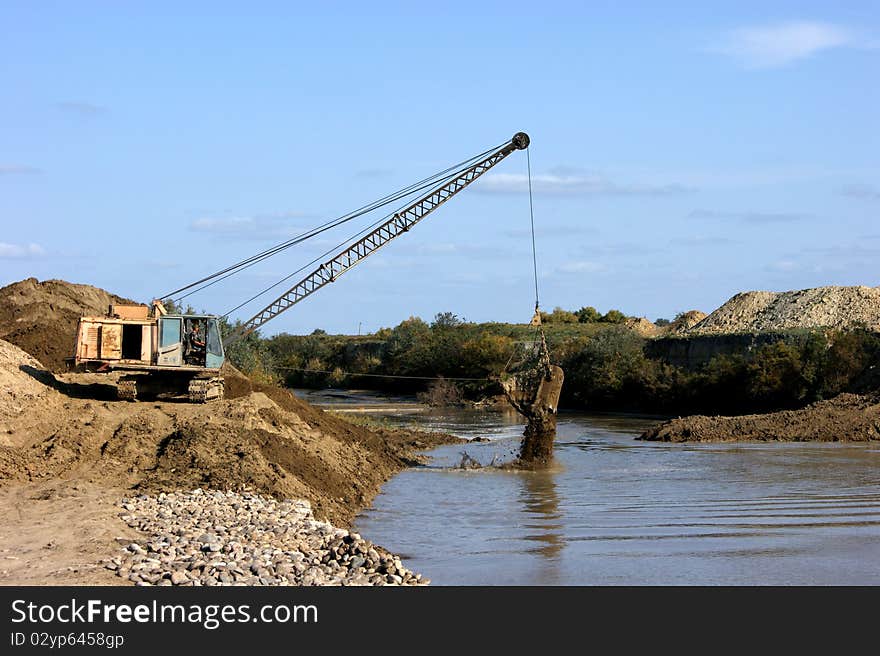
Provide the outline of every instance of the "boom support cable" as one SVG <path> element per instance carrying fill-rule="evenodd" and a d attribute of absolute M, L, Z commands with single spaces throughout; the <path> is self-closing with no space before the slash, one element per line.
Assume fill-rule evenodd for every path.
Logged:
<path fill-rule="evenodd" d="M 384 206 L 412 195 L 436 184 L 440 180 L 445 181 L 455 178 L 463 170 L 468 168 L 473 162 L 482 158 L 501 147 L 497 146 L 449 167 L 441 171 L 350 212 L 327 222 L 207 276 L 190 284 L 163 295 L 159 298 L 173 298 L 178 301 L 206 288 L 280 252 L 314 237 L 322 233 Z M 183 292 L 188 292 L 179 296 Z"/>

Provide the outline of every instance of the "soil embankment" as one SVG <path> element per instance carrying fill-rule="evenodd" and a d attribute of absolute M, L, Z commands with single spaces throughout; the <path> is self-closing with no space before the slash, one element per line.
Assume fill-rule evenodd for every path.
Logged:
<path fill-rule="evenodd" d="M 861 442 L 880 440 L 880 394 L 868 395 L 842 394 L 832 399 L 818 402 L 801 409 L 731 417 L 698 415 L 674 419 L 663 423 L 643 433 L 638 439 L 652 441 L 678 442 L 781 441 Z"/>
<path fill-rule="evenodd" d="M 103 315 L 111 304 L 136 304 L 136 302 L 115 295 L 96 287 L 57 280 L 39 281 L 33 277 L 0 288 L 0 338 L 19 347 L 41 362 L 49 371 L 62 372 L 66 370 L 64 359 L 72 355 L 78 319 L 84 315 Z"/>

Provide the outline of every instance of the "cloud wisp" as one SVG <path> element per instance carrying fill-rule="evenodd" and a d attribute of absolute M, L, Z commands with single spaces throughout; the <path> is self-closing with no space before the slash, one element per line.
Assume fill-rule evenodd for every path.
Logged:
<path fill-rule="evenodd" d="M 0 164 L 0 176 L 25 175 L 34 175 L 42 173 L 42 170 L 38 168 L 24 165 L 13 165 L 15 164 L 8 165 Z"/>
<path fill-rule="evenodd" d="M 605 195 L 628 196 L 654 196 L 686 193 L 692 190 L 678 183 L 661 184 L 623 183 L 613 181 L 602 175 L 577 172 L 567 168 L 559 168 L 545 174 L 532 175 L 532 193 L 552 195 Z M 527 193 L 529 189 L 529 180 L 526 174 L 494 173 L 487 176 L 476 189 L 484 193 Z"/>
<path fill-rule="evenodd" d="M 880 188 L 865 184 L 853 184 L 845 187 L 840 190 L 840 194 L 847 196 L 864 200 L 880 200 Z"/>
<path fill-rule="evenodd" d="M 549 225 L 535 228 L 535 234 L 537 238 L 545 239 L 560 238 L 567 239 L 573 236 L 584 235 L 598 235 L 600 231 L 596 227 L 584 225 L 560 224 L 556 225 Z M 504 236 L 515 239 L 531 238 L 531 231 L 529 228 L 511 228 L 502 233 Z"/>
<path fill-rule="evenodd" d="M 607 266 L 600 262 L 585 260 L 569 261 L 557 267 L 556 272 L 563 274 L 601 273 L 607 270 Z"/>
<path fill-rule="evenodd" d="M 750 68 L 779 68 L 813 56 L 824 51 L 841 48 L 874 48 L 875 44 L 859 36 L 855 31 L 843 26 L 825 22 L 813 21 L 788 21 L 769 25 L 744 27 L 732 30 L 723 35 L 718 43 L 709 48 L 711 51 L 731 57 Z"/>
<path fill-rule="evenodd" d="M 16 244 L 0 242 L 0 259 L 22 259 L 38 257 L 45 255 L 45 251 L 43 247 L 36 243 L 22 244 Z"/>
<path fill-rule="evenodd" d="M 84 117 L 94 117 L 105 114 L 109 111 L 106 107 L 86 102 L 72 101 L 62 101 L 55 104 L 56 109 L 66 113 L 72 114 Z"/>
<path fill-rule="evenodd" d="M 718 235 L 693 235 L 678 237 L 670 240 L 670 245 L 701 246 L 727 246 L 741 243 L 740 241 L 729 237 Z"/>
<path fill-rule="evenodd" d="M 202 217 L 191 222 L 189 227 L 192 231 L 228 237 L 259 240 L 270 239 L 285 239 L 293 237 L 307 229 L 297 221 L 309 217 L 305 214 L 292 212 L 278 215 L 263 215 L 232 217 Z"/>
<path fill-rule="evenodd" d="M 718 211 L 712 210 L 698 209 L 691 212 L 687 217 L 691 219 L 706 220 L 735 221 L 756 224 L 792 223 L 799 222 L 808 219 L 809 215 L 794 213 L 779 213 L 745 212 Z"/>

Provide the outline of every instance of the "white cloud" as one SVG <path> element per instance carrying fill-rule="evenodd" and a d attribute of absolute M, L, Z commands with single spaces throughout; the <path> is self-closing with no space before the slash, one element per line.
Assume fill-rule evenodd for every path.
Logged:
<path fill-rule="evenodd" d="M 680 184 L 645 184 L 633 183 L 623 184 L 612 181 L 599 174 L 577 173 L 569 169 L 560 169 L 550 173 L 533 175 L 531 180 L 532 192 L 540 194 L 578 195 L 662 195 L 686 192 L 690 190 Z M 491 193 L 518 193 L 529 192 L 529 176 L 522 174 L 494 173 L 489 175 L 475 188 L 481 191 Z"/>
<path fill-rule="evenodd" d="M 197 231 L 226 233 L 235 232 L 255 227 L 255 219 L 252 217 L 227 217 L 225 218 L 200 218 L 192 222 L 190 227 Z"/>
<path fill-rule="evenodd" d="M 56 103 L 56 108 L 65 112 L 82 116 L 95 116 L 107 113 L 107 108 L 105 107 L 86 102 L 70 101 Z"/>
<path fill-rule="evenodd" d="M 0 258 L 9 259 L 14 259 L 37 257 L 45 255 L 45 251 L 40 245 L 35 243 L 25 244 L 15 244 L 0 242 Z"/>
<path fill-rule="evenodd" d="M 275 215 L 264 215 L 237 217 L 202 217 L 191 222 L 189 227 L 192 231 L 249 239 L 290 238 L 303 232 L 306 227 L 295 220 L 308 216 L 295 212 Z"/>
<path fill-rule="evenodd" d="M 808 215 L 793 213 L 774 213 L 725 211 L 707 210 L 701 209 L 693 211 L 687 216 L 692 219 L 723 220 L 732 220 L 758 224 L 781 223 L 789 223 L 801 221 L 807 219 Z"/>
<path fill-rule="evenodd" d="M 384 178 L 389 176 L 394 172 L 388 168 L 376 168 L 369 168 L 356 171 L 355 176 L 363 178 Z"/>
<path fill-rule="evenodd" d="M 728 32 L 711 50 L 737 59 L 747 66 L 754 68 L 772 68 L 784 66 L 826 50 L 845 47 L 864 48 L 871 48 L 875 45 L 865 41 L 849 28 L 829 23 L 813 21 L 790 21 L 771 25 L 745 27 Z"/>
<path fill-rule="evenodd" d="M 575 235 L 595 235 L 599 233 L 598 228 L 591 226 L 564 224 L 557 224 L 540 227 L 536 227 L 535 233 L 537 238 L 561 238 L 565 239 Z M 531 230 L 528 228 L 517 228 L 504 231 L 503 234 L 508 237 L 516 239 L 531 238 Z"/>
<path fill-rule="evenodd" d="M 593 261 L 571 261 L 573 262 L 568 262 L 558 267 L 557 271 L 568 274 L 589 273 L 595 273 L 605 271 L 607 267 L 601 263 Z"/>
<path fill-rule="evenodd" d="M 768 270 L 782 272 L 789 272 L 801 269 L 801 265 L 796 261 L 787 259 L 783 259 L 771 263 L 766 267 Z"/>
<path fill-rule="evenodd" d="M 0 175 L 28 175 L 40 173 L 40 169 L 34 167 L 22 165 L 4 165 L 0 164 Z"/>
<path fill-rule="evenodd" d="M 865 200 L 880 200 L 880 188 L 865 184 L 854 184 L 843 188 L 840 192 L 844 195 Z"/>
<path fill-rule="evenodd" d="M 672 244 L 681 244 L 693 246 L 730 245 L 740 243 L 739 241 L 726 236 L 712 235 L 693 235 L 674 238 L 669 242 Z"/>

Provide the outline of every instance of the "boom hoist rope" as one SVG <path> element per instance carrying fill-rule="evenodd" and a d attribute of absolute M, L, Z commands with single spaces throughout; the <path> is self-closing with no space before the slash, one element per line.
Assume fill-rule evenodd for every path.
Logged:
<path fill-rule="evenodd" d="M 448 182 L 461 174 L 465 170 L 491 153 L 502 148 L 503 144 L 460 162 L 410 185 L 350 212 L 304 232 L 259 253 L 217 271 L 190 284 L 167 293 L 159 297 L 165 299 L 172 298 L 178 302 L 264 260 L 327 231 L 351 221 L 392 203 L 403 199 L 431 187 Z M 314 263 L 305 264 L 301 269 L 261 292 L 230 312 L 240 308 Z M 362 234 L 363 230 L 346 240 L 342 244 Z M 374 227 L 381 223 L 381 219 L 369 227 Z M 330 251 L 320 256 L 325 257 Z"/>

